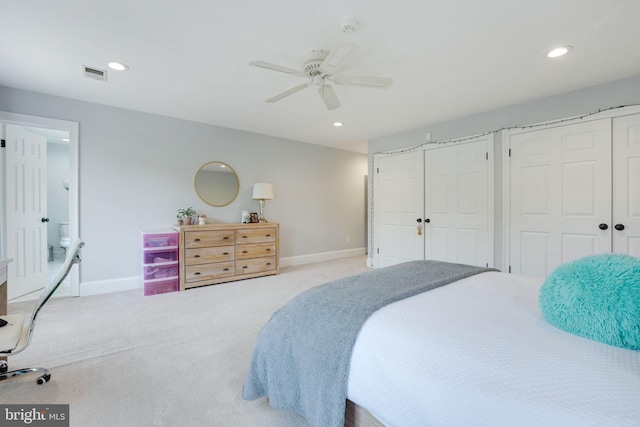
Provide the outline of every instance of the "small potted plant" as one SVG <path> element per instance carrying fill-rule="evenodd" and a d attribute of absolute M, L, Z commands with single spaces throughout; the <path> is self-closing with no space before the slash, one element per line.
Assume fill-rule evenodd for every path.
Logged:
<path fill-rule="evenodd" d="M 191 207 L 184 209 L 179 209 L 177 212 L 177 217 L 179 221 L 179 225 L 181 220 L 183 225 L 191 225 L 192 223 L 192 219 L 197 213 L 197 211 Z"/>

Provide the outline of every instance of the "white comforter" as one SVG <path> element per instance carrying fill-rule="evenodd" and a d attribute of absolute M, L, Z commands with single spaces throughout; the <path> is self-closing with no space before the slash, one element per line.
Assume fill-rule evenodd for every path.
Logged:
<path fill-rule="evenodd" d="M 489 271 L 390 305 L 374 313 L 363 326 L 353 351 L 348 386 L 348 398 L 367 409 L 387 426 L 407 427 L 420 426 L 489 426 L 493 427 L 554 426 L 640 426 L 640 351 L 625 350 L 569 334 L 544 322 L 538 305 L 539 279 Z"/>

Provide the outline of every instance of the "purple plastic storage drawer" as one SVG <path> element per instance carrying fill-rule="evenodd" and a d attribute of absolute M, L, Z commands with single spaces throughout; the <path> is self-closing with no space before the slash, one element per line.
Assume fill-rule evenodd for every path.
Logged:
<path fill-rule="evenodd" d="M 170 292 L 179 291 L 179 279 L 170 279 L 172 280 L 158 281 L 154 281 L 144 282 L 144 295 L 146 296 Z"/>
<path fill-rule="evenodd" d="M 144 275 L 143 280 L 151 280 L 165 278 L 174 277 L 178 277 L 178 264 L 174 264 L 170 265 L 157 265 L 144 266 Z"/>
<path fill-rule="evenodd" d="M 143 233 L 143 248 L 166 247 L 173 247 L 178 246 L 178 242 L 179 236 L 177 232 L 175 233 L 159 233 L 155 234 L 151 233 Z"/>
<path fill-rule="evenodd" d="M 166 251 L 160 250 L 146 250 L 144 253 L 144 257 L 143 264 L 154 264 L 172 262 L 178 260 L 178 250 L 170 250 Z"/>

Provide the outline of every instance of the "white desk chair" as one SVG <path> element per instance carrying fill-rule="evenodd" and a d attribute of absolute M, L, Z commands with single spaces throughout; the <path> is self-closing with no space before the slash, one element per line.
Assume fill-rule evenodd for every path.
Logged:
<path fill-rule="evenodd" d="M 19 353 L 26 349 L 30 343 L 33 334 L 36 318 L 40 310 L 67 276 L 74 264 L 80 262 L 79 252 L 85 243 L 78 239 L 70 247 L 62 267 L 53 279 L 44 288 L 37 302 L 31 315 L 30 322 L 26 324 L 24 317 L 19 314 L 0 316 L 1 319 L 7 322 L 4 326 L 0 327 L 0 356 L 11 356 Z M 4 380 L 14 376 L 34 372 L 41 372 L 44 374 L 37 378 L 37 384 L 43 384 L 49 380 L 51 375 L 48 369 L 40 367 L 31 367 L 8 371 L 8 365 L 6 361 L 0 359 L 0 380 Z"/>

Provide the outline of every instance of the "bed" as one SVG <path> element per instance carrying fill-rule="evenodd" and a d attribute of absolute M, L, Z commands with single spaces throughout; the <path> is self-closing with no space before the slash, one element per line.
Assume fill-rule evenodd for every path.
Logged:
<path fill-rule="evenodd" d="M 293 377 L 294 388 L 317 380 L 316 376 L 332 376 L 334 369 L 327 373 L 307 373 L 280 353 L 274 356 L 289 367 L 282 379 L 269 365 L 269 351 L 261 351 L 257 342 L 243 395 L 247 400 L 267 396 L 272 406 L 301 413 L 314 426 L 341 426 L 346 420 L 350 425 L 423 426 L 640 426 L 640 351 L 621 348 L 568 333 L 549 324 L 542 316 L 538 300 L 542 279 L 507 274 L 480 268 L 466 276 L 384 305 L 370 314 L 358 329 L 355 341 L 348 351 L 344 394 L 332 400 L 326 397 L 326 386 L 315 395 L 302 398 L 312 408 L 310 412 L 278 399 L 278 391 L 293 387 L 287 381 Z M 297 343 L 294 339 L 315 342 L 317 337 L 309 335 L 313 330 L 321 343 L 324 335 L 336 333 L 301 318 L 299 323 L 306 324 L 297 335 L 278 326 L 282 339 L 268 337 L 273 349 L 294 355 L 306 345 Z M 254 362 L 269 378 L 267 386 L 263 383 L 256 392 Z M 316 418 L 317 413 L 342 411 L 341 419 Z M 379 271 L 364 274 L 363 284 L 380 274 Z M 335 399 L 343 399 L 344 405 L 335 407 Z M 327 353 L 343 351 L 332 345 Z M 393 267 L 401 277 L 403 265 Z"/>

